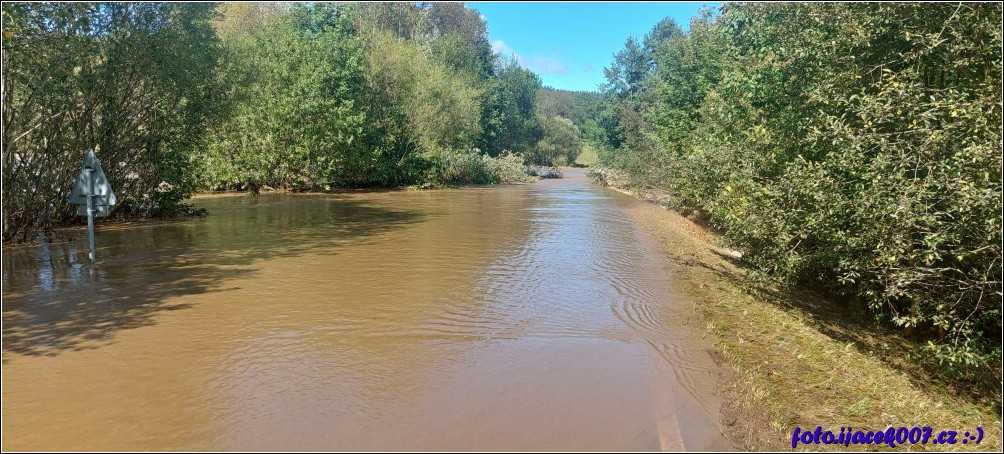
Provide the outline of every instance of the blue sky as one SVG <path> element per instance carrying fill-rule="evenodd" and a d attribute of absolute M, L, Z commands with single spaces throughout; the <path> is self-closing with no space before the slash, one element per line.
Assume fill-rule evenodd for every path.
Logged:
<path fill-rule="evenodd" d="M 496 51 L 508 55 L 515 53 L 520 64 L 538 74 L 546 86 L 570 90 L 596 90 L 598 85 L 604 82 L 603 68 L 610 65 L 616 52 L 622 48 L 629 35 L 641 39 L 661 18 L 672 17 L 686 30 L 690 20 L 704 5 L 718 7 L 717 2 L 469 2 L 465 2 L 467 6 L 479 11 L 488 23 L 489 39 Z"/>

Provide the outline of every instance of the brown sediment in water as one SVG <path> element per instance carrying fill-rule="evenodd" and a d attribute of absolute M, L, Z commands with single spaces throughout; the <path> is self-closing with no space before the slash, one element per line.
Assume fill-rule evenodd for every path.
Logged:
<path fill-rule="evenodd" d="M 208 218 L 98 230 L 98 265 L 92 274 L 86 264 L 86 243 L 64 242 L 5 250 L 3 265 L 3 449 L 14 450 L 712 450 L 733 448 L 721 432 L 717 386 L 721 371 L 691 318 L 692 303 L 677 292 L 665 258 L 627 215 L 643 203 L 588 184 L 580 172 L 535 184 L 449 190 L 308 194 L 284 193 L 195 199 L 196 205 L 210 209 Z"/>

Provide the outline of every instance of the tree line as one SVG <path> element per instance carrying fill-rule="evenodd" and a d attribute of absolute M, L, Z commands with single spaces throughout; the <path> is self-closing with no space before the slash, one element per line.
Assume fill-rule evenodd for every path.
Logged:
<path fill-rule="evenodd" d="M 342 187 L 480 184 L 528 180 L 524 165 L 551 165 L 567 161 L 571 147 L 578 151 L 579 129 L 555 111 L 542 114 L 537 97 L 543 90 L 539 77 L 508 56 L 494 53 L 487 38 L 487 25 L 477 12 L 458 3 L 3 3 L 3 240 L 24 241 L 76 220 L 66 197 L 86 149 L 95 148 L 120 201 L 114 215 L 172 216 L 192 209 L 184 201 L 198 190 L 327 189 Z"/>
<path fill-rule="evenodd" d="M 599 146 L 601 163 L 624 174 L 628 185 L 666 190 L 677 208 L 704 211 L 754 270 L 783 282 L 819 289 L 905 329 L 921 341 L 928 358 L 961 376 L 990 375 L 1000 379 L 1002 195 L 1001 104 L 1001 5 L 988 3 L 879 3 L 757 4 L 729 3 L 693 19 L 686 31 L 669 18 L 658 23 L 641 41 L 630 37 L 605 71 L 604 100 L 597 133 L 587 137 Z"/>

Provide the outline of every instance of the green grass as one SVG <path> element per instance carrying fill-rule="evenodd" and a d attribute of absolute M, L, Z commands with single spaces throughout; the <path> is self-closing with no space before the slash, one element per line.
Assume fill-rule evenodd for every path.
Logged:
<path fill-rule="evenodd" d="M 579 166 L 588 167 L 594 166 L 598 161 L 596 150 L 589 144 L 584 142 L 581 149 L 580 153 L 576 159 L 575 164 Z"/>

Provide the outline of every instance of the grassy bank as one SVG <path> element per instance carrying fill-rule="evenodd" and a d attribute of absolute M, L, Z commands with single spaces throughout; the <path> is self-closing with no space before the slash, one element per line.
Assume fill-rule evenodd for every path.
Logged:
<path fill-rule="evenodd" d="M 598 157 L 596 149 L 586 141 L 583 141 L 581 150 L 575 161 L 576 166 L 591 167 L 597 164 L 598 160 Z"/>
<path fill-rule="evenodd" d="M 722 247 L 718 235 L 702 226 L 700 220 L 663 208 L 655 196 L 638 196 L 657 203 L 637 205 L 628 212 L 640 228 L 655 237 L 669 258 L 673 283 L 695 301 L 695 314 L 702 318 L 706 336 L 714 342 L 718 360 L 729 370 L 729 377 L 723 384 L 722 418 L 729 435 L 738 448 L 752 450 L 789 450 L 794 427 L 840 431 L 841 427 L 851 426 L 856 430 L 883 430 L 891 426 L 931 426 L 936 437 L 941 430 L 958 430 L 959 444 L 899 446 L 891 450 L 974 450 L 999 451 L 1002 446 L 1002 428 L 1000 416 L 1000 389 L 965 390 L 930 374 L 909 356 L 915 348 L 899 334 L 884 330 L 855 315 L 849 307 L 841 308 L 809 292 L 786 290 L 749 278 L 736 253 Z M 979 426 L 986 434 L 979 445 L 961 443 L 962 434 Z M 810 450 L 875 450 L 875 445 L 812 446 Z"/>

